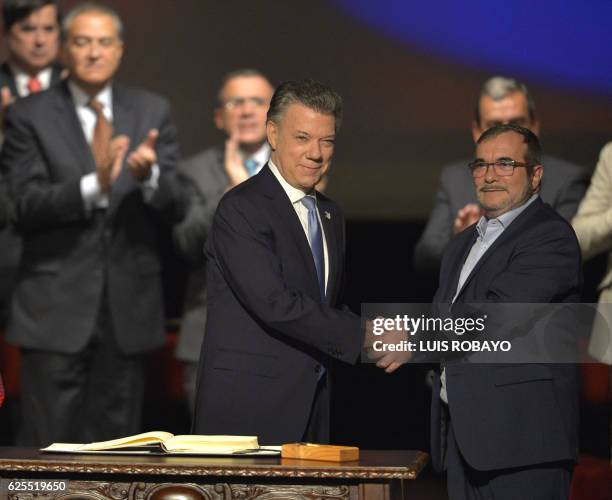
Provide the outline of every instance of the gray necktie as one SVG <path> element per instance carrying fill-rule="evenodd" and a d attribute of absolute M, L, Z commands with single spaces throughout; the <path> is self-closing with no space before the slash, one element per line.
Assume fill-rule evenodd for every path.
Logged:
<path fill-rule="evenodd" d="M 308 231 L 311 249 L 316 269 L 319 284 L 321 301 L 325 299 L 325 265 L 322 235 L 316 208 L 316 199 L 312 196 L 306 196 L 301 199 L 301 203 L 308 209 Z"/>

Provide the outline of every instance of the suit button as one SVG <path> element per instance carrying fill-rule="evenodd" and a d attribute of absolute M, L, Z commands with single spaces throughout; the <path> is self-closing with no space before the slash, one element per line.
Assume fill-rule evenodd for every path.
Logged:
<path fill-rule="evenodd" d="M 314 371 L 317 375 L 318 374 L 321 372 L 321 365 L 317 364 L 314 369 Z"/>

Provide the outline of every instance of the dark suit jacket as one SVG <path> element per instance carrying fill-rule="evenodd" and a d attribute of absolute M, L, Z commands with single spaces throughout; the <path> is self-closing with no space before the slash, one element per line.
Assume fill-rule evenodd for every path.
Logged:
<path fill-rule="evenodd" d="M 467 166 L 469 159 L 446 166 L 442 170 L 439 189 L 435 197 L 434 206 L 424 230 L 414 250 L 414 264 L 417 269 L 437 273 L 445 248 L 453 236 L 452 228 L 457 212 L 468 203 L 477 203 L 474 183 Z M 561 216 L 570 221 L 575 214 L 589 184 L 589 173 L 586 169 L 563 160 L 545 155 L 542 159 L 544 174 L 541 193 L 542 200 L 552 206 Z"/>
<path fill-rule="evenodd" d="M 187 278 L 185 300 L 181 328 L 175 355 L 182 360 L 194 362 L 198 361 L 203 338 L 207 311 L 206 274 L 204 252 L 204 246 L 211 228 L 214 213 L 219 202 L 226 190 L 229 182 L 224 165 L 224 153 L 221 147 L 213 147 L 179 163 L 179 174 L 186 179 L 188 196 L 188 206 L 185 217 L 173 230 L 174 243 L 180 254 L 187 260 L 190 269 Z"/>
<path fill-rule="evenodd" d="M 287 195 L 268 167 L 264 167 L 261 172 L 228 192 L 221 201 L 215 215 L 211 234 L 206 245 L 209 303 L 205 337 L 202 349 L 194 431 L 199 434 L 258 434 L 262 443 L 269 444 L 300 441 L 305 431 L 322 365 L 329 368 L 333 359 L 354 363 L 359 355 L 363 338 L 359 317 L 338 307 L 344 272 L 344 219 L 337 205 L 323 195 L 316 195 L 329 253 L 329 274 L 325 304 L 321 303 L 314 261 L 304 230 Z"/>
<path fill-rule="evenodd" d="M 0 327 L 4 326 L 9 308 L 11 295 L 16 277 L 21 253 L 21 241 L 14 231 L 10 224 L 12 217 L 12 210 L 7 198 L 4 199 L 4 214 L 5 218 L 4 225 L 0 225 Z M 17 90 L 14 76 L 8 63 L 3 63 L 0 67 L 0 88 L 6 86 L 10 89 L 13 96 L 17 96 Z M 55 64 L 52 69 L 51 85 L 55 85 L 59 81 L 62 68 L 59 64 Z M 5 191 L 7 181 L 3 179 L 0 182 L 0 191 Z"/>
<path fill-rule="evenodd" d="M 13 298 L 8 340 L 23 347 L 70 353 L 82 350 L 92 336 L 103 292 L 106 288 L 109 308 L 119 347 L 126 353 L 137 353 L 160 346 L 164 340 L 160 266 L 157 244 L 160 214 L 174 221 L 180 217 L 175 167 L 177 156 L 176 133 L 166 100 L 147 92 L 114 85 L 113 90 L 113 125 L 115 134 L 126 134 L 131 138 L 130 149 L 137 148 L 152 127 L 160 130 L 156 148 L 160 170 L 159 186 L 151 202 L 145 202 L 140 184 L 132 176 L 125 165 L 110 194 L 108 209 L 102 213 L 85 211 L 80 189 L 81 176 L 95 171 L 95 163 L 79 122 L 67 84 L 63 82 L 48 90 L 18 101 L 10 107 L 6 116 L 5 139 L 0 165 L 9 176 L 18 226 L 23 238 L 23 256 L 17 284 Z"/>
<path fill-rule="evenodd" d="M 469 465 L 479 471 L 516 467 L 575 458 L 577 453 L 577 382 L 575 365 L 536 364 L 510 365 L 469 363 L 469 359 L 449 361 L 446 367 L 447 392 L 452 423 L 461 453 Z M 525 303 L 578 302 L 581 272 L 580 250 L 572 227 L 549 206 L 536 199 L 510 225 L 488 249 L 469 275 L 454 304 L 499 303 Z M 440 274 L 440 285 L 433 302 L 450 304 L 454 296 L 462 266 L 476 238 L 476 231 L 474 225 L 452 239 L 443 258 Z M 442 456 L 440 381 L 437 375 L 434 379 L 432 401 L 432 461 L 436 467 L 441 468 Z"/>
<path fill-rule="evenodd" d="M 0 89 L 5 86 L 9 88 L 12 96 L 18 97 L 17 89 L 15 79 L 9 64 L 6 62 L 0 65 Z"/>

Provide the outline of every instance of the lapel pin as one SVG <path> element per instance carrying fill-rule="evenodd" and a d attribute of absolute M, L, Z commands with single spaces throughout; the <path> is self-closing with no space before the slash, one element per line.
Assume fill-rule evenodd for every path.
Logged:
<path fill-rule="evenodd" d="M 325 212 L 325 218 L 329 220 L 331 220 L 331 215 L 329 211 L 325 211 L 324 214 Z"/>

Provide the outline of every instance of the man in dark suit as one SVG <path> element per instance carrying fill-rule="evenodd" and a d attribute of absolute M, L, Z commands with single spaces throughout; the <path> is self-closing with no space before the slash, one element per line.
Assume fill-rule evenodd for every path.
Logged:
<path fill-rule="evenodd" d="M 56 61 L 59 48 L 59 21 L 60 15 L 56 0 L 5 0 L 2 5 L 3 29 L 9 59 L 0 65 L 0 121 L 7 108 L 14 100 L 45 89 L 60 80 L 61 67 Z M 11 216 L 10 205 L 5 204 L 7 228 L 0 230 L 0 330 L 4 329 L 8 313 L 10 298 L 16 276 L 21 250 L 21 242 L 9 224 Z M 6 181 L 2 179 L 0 183 L 5 186 Z"/>
<path fill-rule="evenodd" d="M 414 250 L 414 267 L 428 273 L 437 273 L 445 249 L 452 236 L 462 231 L 477 221 L 483 212 L 475 198 L 472 180 L 465 160 L 448 165 L 442 169 L 440 185 L 435 198 L 435 203 L 424 231 Z M 485 81 L 476 108 L 475 118 L 472 123 L 472 136 L 475 142 L 483 132 L 494 125 L 502 123 L 514 123 L 530 129 L 537 135 L 541 129 L 536 115 L 534 102 L 525 85 L 511 78 L 497 76 Z M 544 202 L 548 203 L 567 220 L 571 220 L 576 211 L 588 185 L 589 173 L 581 167 L 545 154 L 541 160 L 546 169 L 546 175 L 540 194 Z"/>
<path fill-rule="evenodd" d="M 41 445 L 56 441 L 86 441 L 107 439 L 139 431 L 143 383 L 143 353 L 164 344 L 163 310 L 158 249 L 158 221 L 163 218 L 175 223 L 181 214 L 174 172 L 177 154 L 176 132 L 170 117 L 168 102 L 158 96 L 112 83 L 123 53 L 122 24 L 116 13 L 103 5 L 83 4 L 69 12 L 63 22 L 62 57 L 70 73 L 68 80 L 44 92 L 13 103 L 6 115 L 6 138 L 0 163 L 10 180 L 18 227 L 23 237 L 23 259 L 13 300 L 7 339 L 22 348 L 21 426 L 18 441 L 22 444 Z"/>
<path fill-rule="evenodd" d="M 208 315 L 201 357 L 194 428 L 195 433 L 257 435 L 263 445 L 304 440 L 327 443 L 329 436 L 329 371 L 334 359 L 355 363 L 360 352 L 363 336 L 359 317 L 339 306 L 344 272 L 344 219 L 337 205 L 313 188 L 329 168 L 341 117 L 341 99 L 332 89 L 311 80 L 281 83 L 272 98 L 267 119 L 267 137 L 272 149 L 271 159 L 261 172 L 228 192 L 219 204 L 206 247 L 208 291 Z"/>
<path fill-rule="evenodd" d="M 229 73 L 223 80 L 218 93 L 218 104 L 215 110 L 214 119 L 217 128 L 226 135 L 224 147 L 212 147 L 179 163 L 179 170 L 190 182 L 189 208 L 183 221 L 174 228 L 174 241 L 180 253 L 187 261 L 190 267 L 187 279 L 184 310 L 176 353 L 177 358 L 184 362 L 184 387 L 193 413 L 198 363 L 206 319 L 206 281 L 204 247 L 216 208 L 224 193 L 260 171 L 269 159 L 270 151 L 266 136 L 266 113 L 274 90 L 268 79 L 260 72 L 252 69 L 241 69 Z"/>
<path fill-rule="evenodd" d="M 450 499 L 568 498 L 573 461 L 577 454 L 577 382 L 575 366 L 554 364 L 476 364 L 469 359 L 447 361 L 441 376 L 434 376 L 432 403 L 432 461 L 438 469 L 447 468 Z M 578 301 L 581 272 L 580 252 L 575 235 L 568 222 L 541 200 L 538 194 L 543 172 L 539 143 L 534 133 L 522 127 L 509 124 L 497 125 L 483 133 L 477 142 L 475 159 L 470 166 L 478 200 L 484 212 L 478 222 L 452 239 L 443 257 L 440 274 L 440 285 L 433 302 L 460 307 L 478 307 L 485 303 L 541 303 Z"/>

